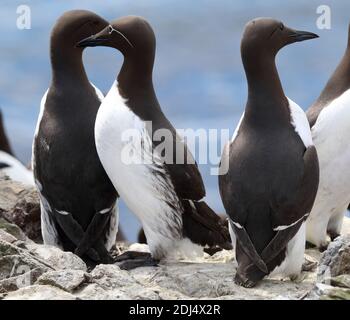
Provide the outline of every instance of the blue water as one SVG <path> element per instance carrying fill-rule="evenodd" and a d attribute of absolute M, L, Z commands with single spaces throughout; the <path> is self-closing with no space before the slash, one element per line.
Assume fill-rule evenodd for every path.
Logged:
<path fill-rule="evenodd" d="M 32 15 L 32 30 L 18 30 L 16 26 L 16 6 L 23 4 L 23 0 L 1 0 L 0 25 L 1 32 L 0 51 L 0 106 L 4 113 L 10 139 L 17 155 L 25 163 L 30 160 L 31 144 L 41 97 L 47 88 L 50 80 L 50 71 L 48 47 L 50 30 L 56 20 L 64 11 L 72 9 L 86 9 L 94 11 L 109 20 L 128 14 L 144 16 L 154 28 L 157 38 L 157 53 L 154 72 L 154 83 L 159 100 L 165 113 L 177 128 L 229 128 L 232 133 L 243 110 L 246 98 L 246 83 L 239 52 L 240 36 L 245 23 L 254 17 L 265 16 L 277 18 L 294 28 L 316 32 L 322 38 L 286 47 L 278 56 L 277 64 L 286 94 L 305 109 L 314 101 L 343 53 L 346 43 L 350 4 L 348 0 L 327 1 L 311 0 L 306 1 L 296 0 L 283 2 L 275 0 L 254 1 L 238 0 L 198 0 L 194 1 L 182 0 L 84 0 L 58 1 L 28 0 L 24 3 L 30 6 Z M 84 58 L 89 77 L 102 91 L 107 92 L 122 62 L 121 54 L 107 47 L 85 50 Z M 217 212 L 223 212 L 217 186 L 217 177 L 209 175 L 210 165 L 200 165 L 207 190 L 207 201 Z M 329 4 L 332 14 L 332 30 L 318 30 L 316 26 L 316 8 L 321 4 Z M 134 240 L 138 226 L 136 219 L 121 205 L 121 224 L 130 240 Z"/>

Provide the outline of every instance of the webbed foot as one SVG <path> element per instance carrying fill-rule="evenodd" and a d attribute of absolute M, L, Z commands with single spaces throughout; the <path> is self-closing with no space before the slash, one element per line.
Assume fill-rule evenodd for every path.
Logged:
<path fill-rule="evenodd" d="M 256 286 L 257 282 L 251 280 L 245 277 L 243 277 L 237 273 L 236 274 L 234 280 L 235 284 L 242 286 L 246 288 L 254 288 L 252 287 Z"/>
<path fill-rule="evenodd" d="M 140 267 L 157 267 L 159 261 L 153 258 L 152 257 L 150 253 L 146 252 L 131 251 L 127 251 L 122 254 L 118 256 L 114 259 L 115 264 L 121 268 L 119 269 L 127 270 L 131 270 Z"/>

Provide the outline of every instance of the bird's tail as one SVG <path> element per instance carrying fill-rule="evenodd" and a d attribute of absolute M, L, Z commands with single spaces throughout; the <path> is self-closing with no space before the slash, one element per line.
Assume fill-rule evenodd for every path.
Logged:
<path fill-rule="evenodd" d="M 226 249 L 228 250 L 232 249 L 232 245 L 229 233 L 227 219 L 223 219 L 218 215 L 203 201 L 197 202 L 198 201 L 185 200 L 184 205 L 183 224 L 184 236 L 190 239 L 194 243 L 207 248 L 206 250 L 208 253 L 215 252 L 222 249 Z"/>

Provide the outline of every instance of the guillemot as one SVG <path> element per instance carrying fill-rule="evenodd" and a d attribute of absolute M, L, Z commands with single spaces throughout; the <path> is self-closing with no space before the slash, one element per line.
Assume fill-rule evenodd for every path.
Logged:
<path fill-rule="evenodd" d="M 128 207 L 141 221 L 152 256 L 157 261 L 167 258 L 176 251 L 182 254 L 185 247 L 191 247 L 192 243 L 202 246 L 218 246 L 230 248 L 228 229 L 215 213 L 204 201 L 205 189 L 200 172 L 186 145 L 162 111 L 153 88 L 152 73 L 155 55 L 155 35 L 149 23 L 141 17 L 127 16 L 116 20 L 99 33 L 79 42 L 80 47 L 108 46 L 118 50 L 124 55 L 124 62 L 118 77 L 101 105 L 96 119 L 95 137 L 98 154 L 105 169 L 111 180 Z M 128 159 L 123 159 L 123 152 L 128 146 L 138 155 L 142 155 L 144 161 L 140 163 L 128 162 Z M 140 141 L 133 140 L 130 145 L 123 140 L 123 135 L 131 130 L 140 136 Z M 171 137 L 170 143 L 157 140 L 154 134 L 163 130 Z M 162 143 L 168 143 L 166 150 L 171 150 L 171 155 L 167 154 L 164 162 L 158 148 Z M 182 164 L 176 161 L 179 151 L 183 149 L 185 158 Z"/>
<path fill-rule="evenodd" d="M 304 260 L 305 240 L 305 221 L 312 207 L 317 192 L 319 173 L 317 153 L 312 141 L 310 128 L 305 114 L 299 106 L 285 96 L 275 64 L 275 57 L 279 50 L 291 43 L 316 38 L 316 34 L 290 29 L 279 21 L 267 18 L 258 18 L 251 21 L 246 25 L 241 43 L 241 53 L 248 84 L 248 98 L 245 110 L 232 138 L 224 148 L 221 161 L 221 168 L 228 168 L 227 174 L 223 171 L 219 178 L 220 195 L 229 218 L 238 266 L 234 282 L 245 287 L 252 287 L 266 275 L 281 274 L 294 278 L 299 274 Z"/>
<path fill-rule="evenodd" d="M 111 258 L 108 251 L 115 242 L 116 235 L 118 228 L 117 193 L 101 164 L 96 149 L 94 137 L 94 126 L 97 112 L 104 95 L 88 80 L 82 61 L 83 49 L 75 46 L 78 41 L 103 29 L 109 23 L 92 12 L 83 10 L 73 10 L 65 13 L 58 19 L 52 31 L 50 50 L 52 73 L 52 78 L 50 86 L 42 99 L 33 145 L 33 168 L 35 179 L 41 202 L 42 233 L 45 244 L 55 245 L 65 250 L 73 251 L 80 256 L 96 262 L 110 262 Z"/>

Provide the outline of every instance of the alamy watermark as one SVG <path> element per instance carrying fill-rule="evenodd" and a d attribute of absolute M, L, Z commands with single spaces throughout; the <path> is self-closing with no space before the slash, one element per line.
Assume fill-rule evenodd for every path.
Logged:
<path fill-rule="evenodd" d="M 33 283 L 32 278 L 31 270 L 29 266 L 24 264 L 20 264 L 18 258 L 14 258 L 13 265 L 9 275 L 9 278 L 14 277 L 16 277 L 16 284 L 17 288 L 21 288 L 29 286 Z"/>
<path fill-rule="evenodd" d="M 318 29 L 322 30 L 325 29 L 331 29 L 331 10 L 330 6 L 326 5 L 321 5 L 317 7 L 316 12 L 319 16 L 316 21 L 316 25 Z"/>
<path fill-rule="evenodd" d="M 121 151 L 121 162 L 126 165 L 137 164 L 151 165 L 155 164 L 159 165 L 164 164 L 194 164 L 196 158 L 198 164 L 211 165 L 210 171 L 211 175 L 227 174 L 228 166 L 226 168 L 226 162 L 221 166 L 219 174 L 219 165 L 221 157 L 222 142 L 224 143 L 229 140 L 229 130 L 227 129 L 190 129 L 179 129 L 175 131 L 163 128 L 152 131 L 152 121 L 146 121 L 144 127 L 127 129 L 122 132 L 121 137 L 122 150 Z M 189 149 L 193 150 L 190 153 Z"/>
<path fill-rule="evenodd" d="M 16 25 L 19 30 L 26 30 L 31 29 L 31 8 L 27 5 L 22 4 L 17 7 L 16 12 L 17 14 Z"/>

